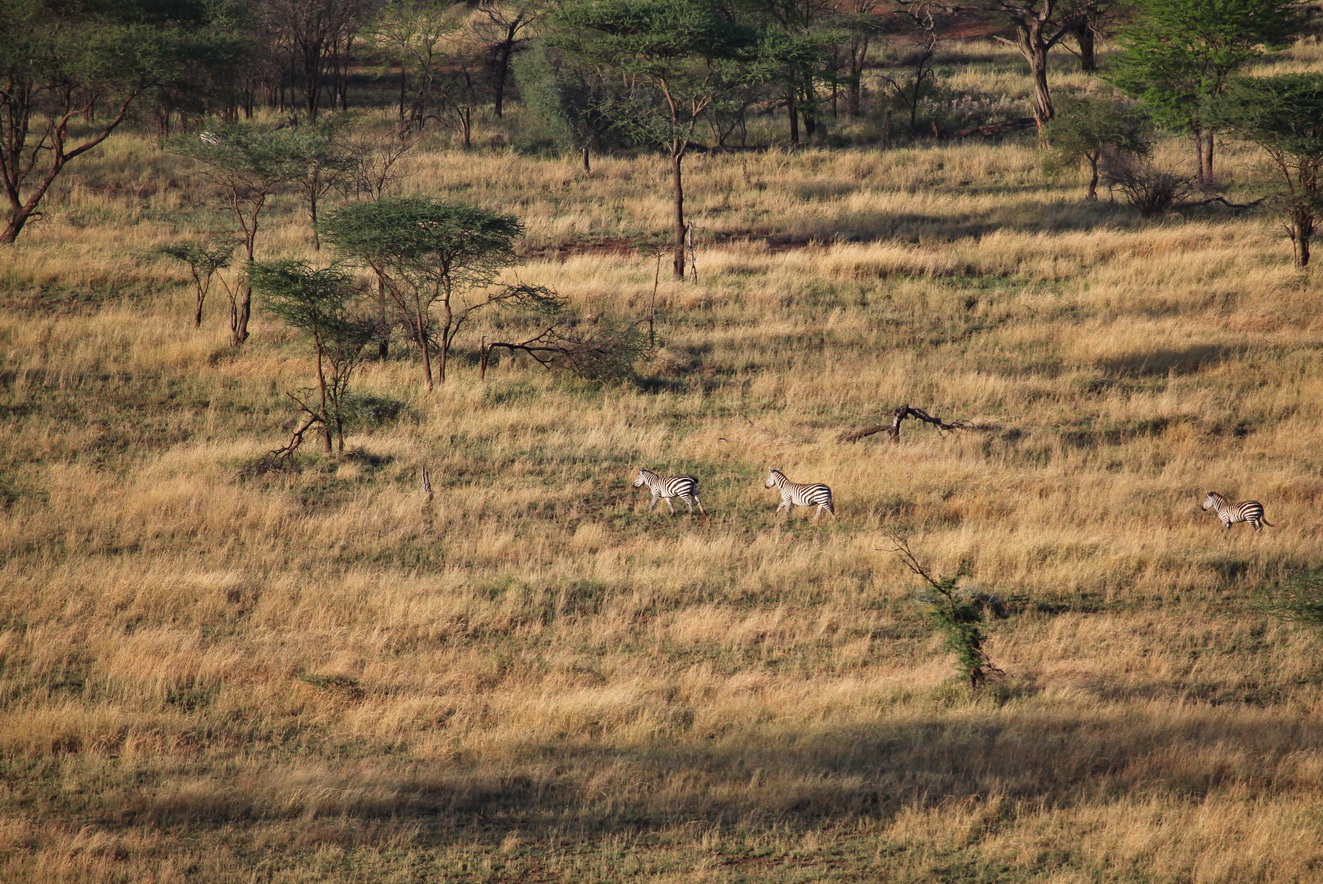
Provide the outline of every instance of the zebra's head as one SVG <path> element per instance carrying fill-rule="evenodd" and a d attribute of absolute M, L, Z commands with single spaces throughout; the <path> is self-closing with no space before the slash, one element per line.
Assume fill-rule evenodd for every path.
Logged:
<path fill-rule="evenodd" d="M 1209 491 L 1201 506 L 1201 510 L 1207 510 L 1215 508 L 1221 502 L 1225 502 L 1225 498 L 1217 492 Z"/>
<path fill-rule="evenodd" d="M 646 470 L 643 468 L 638 468 L 638 472 L 632 486 L 636 488 L 643 486 L 645 483 L 645 474 Z"/>
<path fill-rule="evenodd" d="M 771 469 L 765 483 L 765 488 L 771 488 L 780 484 L 780 483 L 786 479 L 779 469 Z"/>

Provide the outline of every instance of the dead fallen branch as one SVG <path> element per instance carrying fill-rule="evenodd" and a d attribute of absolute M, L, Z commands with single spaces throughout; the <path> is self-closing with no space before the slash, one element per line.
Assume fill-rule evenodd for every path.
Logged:
<path fill-rule="evenodd" d="M 842 433 L 838 436 L 838 442 L 854 442 L 880 432 L 887 431 L 893 443 L 899 441 L 901 424 L 907 418 L 914 418 L 934 426 L 943 432 L 963 429 L 982 430 L 994 429 L 990 426 L 961 420 L 948 422 L 928 414 L 922 409 L 904 405 L 893 410 L 891 423 L 881 423 Z"/>
<path fill-rule="evenodd" d="M 939 140 L 946 140 L 964 138 L 976 135 L 991 138 L 1034 127 L 1036 123 L 1035 118 L 1021 118 L 1011 120 L 982 124 L 961 130 L 946 132 L 940 129 L 934 123 L 934 132 Z"/>
<path fill-rule="evenodd" d="M 1235 203 L 1231 202 L 1222 196 L 1214 196 L 1207 199 L 1199 201 L 1195 201 L 1186 203 L 1187 206 L 1200 206 L 1209 205 L 1213 203 L 1219 203 L 1226 207 L 1235 211 L 1241 211 L 1254 208 L 1261 204 L 1264 200 L 1261 198 L 1249 203 Z"/>

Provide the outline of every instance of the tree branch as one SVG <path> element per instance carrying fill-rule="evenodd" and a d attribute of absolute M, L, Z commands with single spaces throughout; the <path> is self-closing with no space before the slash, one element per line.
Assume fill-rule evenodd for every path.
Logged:
<path fill-rule="evenodd" d="M 922 409 L 904 405 L 893 410 L 891 423 L 881 423 L 841 433 L 838 437 L 838 442 L 853 442 L 886 430 L 894 443 L 899 441 L 901 424 L 904 419 L 911 417 L 937 427 L 941 431 L 951 431 L 961 429 L 990 430 L 993 426 L 982 424 L 975 424 L 961 420 L 947 422 L 932 416 Z"/>

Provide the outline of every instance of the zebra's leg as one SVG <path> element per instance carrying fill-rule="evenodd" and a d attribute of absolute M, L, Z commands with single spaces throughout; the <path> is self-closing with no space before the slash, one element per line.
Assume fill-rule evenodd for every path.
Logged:
<path fill-rule="evenodd" d="M 693 499 L 694 503 L 697 504 L 700 513 L 706 515 L 705 511 L 698 496 L 694 494 Z"/>
<path fill-rule="evenodd" d="M 696 498 L 691 495 L 686 495 L 683 499 L 686 504 L 688 508 L 689 513 L 692 515 L 694 511 L 693 502 Z"/>
<path fill-rule="evenodd" d="M 655 492 L 653 492 L 652 497 L 649 508 L 649 512 L 653 511 L 658 500 L 660 496 Z"/>
<path fill-rule="evenodd" d="M 662 498 L 666 503 L 671 514 L 673 515 L 675 511 L 671 502 L 670 498 Z"/>

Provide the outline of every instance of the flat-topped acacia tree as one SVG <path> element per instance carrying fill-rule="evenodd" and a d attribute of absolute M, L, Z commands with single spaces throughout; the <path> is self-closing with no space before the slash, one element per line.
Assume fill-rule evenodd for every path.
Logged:
<path fill-rule="evenodd" d="M 405 197 L 345 206 L 324 217 L 319 227 L 325 239 L 346 255 L 368 266 L 376 274 L 420 354 L 427 389 L 446 380 L 447 360 L 456 335 L 474 312 L 499 305 L 553 308 L 560 302 L 545 289 L 523 285 L 498 285 L 499 274 L 518 260 L 513 247 L 523 229 L 517 218 L 470 206 L 444 203 L 420 197 Z M 432 365 L 436 359 L 435 383 Z"/>
<path fill-rule="evenodd" d="M 758 35 L 710 0 L 575 0 L 564 5 L 551 16 L 549 42 L 577 62 L 621 83 L 628 95 L 619 109 L 606 109 L 621 127 L 628 127 L 636 140 L 663 148 L 669 155 L 673 185 L 673 269 L 676 280 L 685 278 L 686 228 L 682 164 L 698 124 L 715 99 L 724 94 L 734 80 L 747 77 L 749 72 L 739 63 L 752 53 Z"/>

